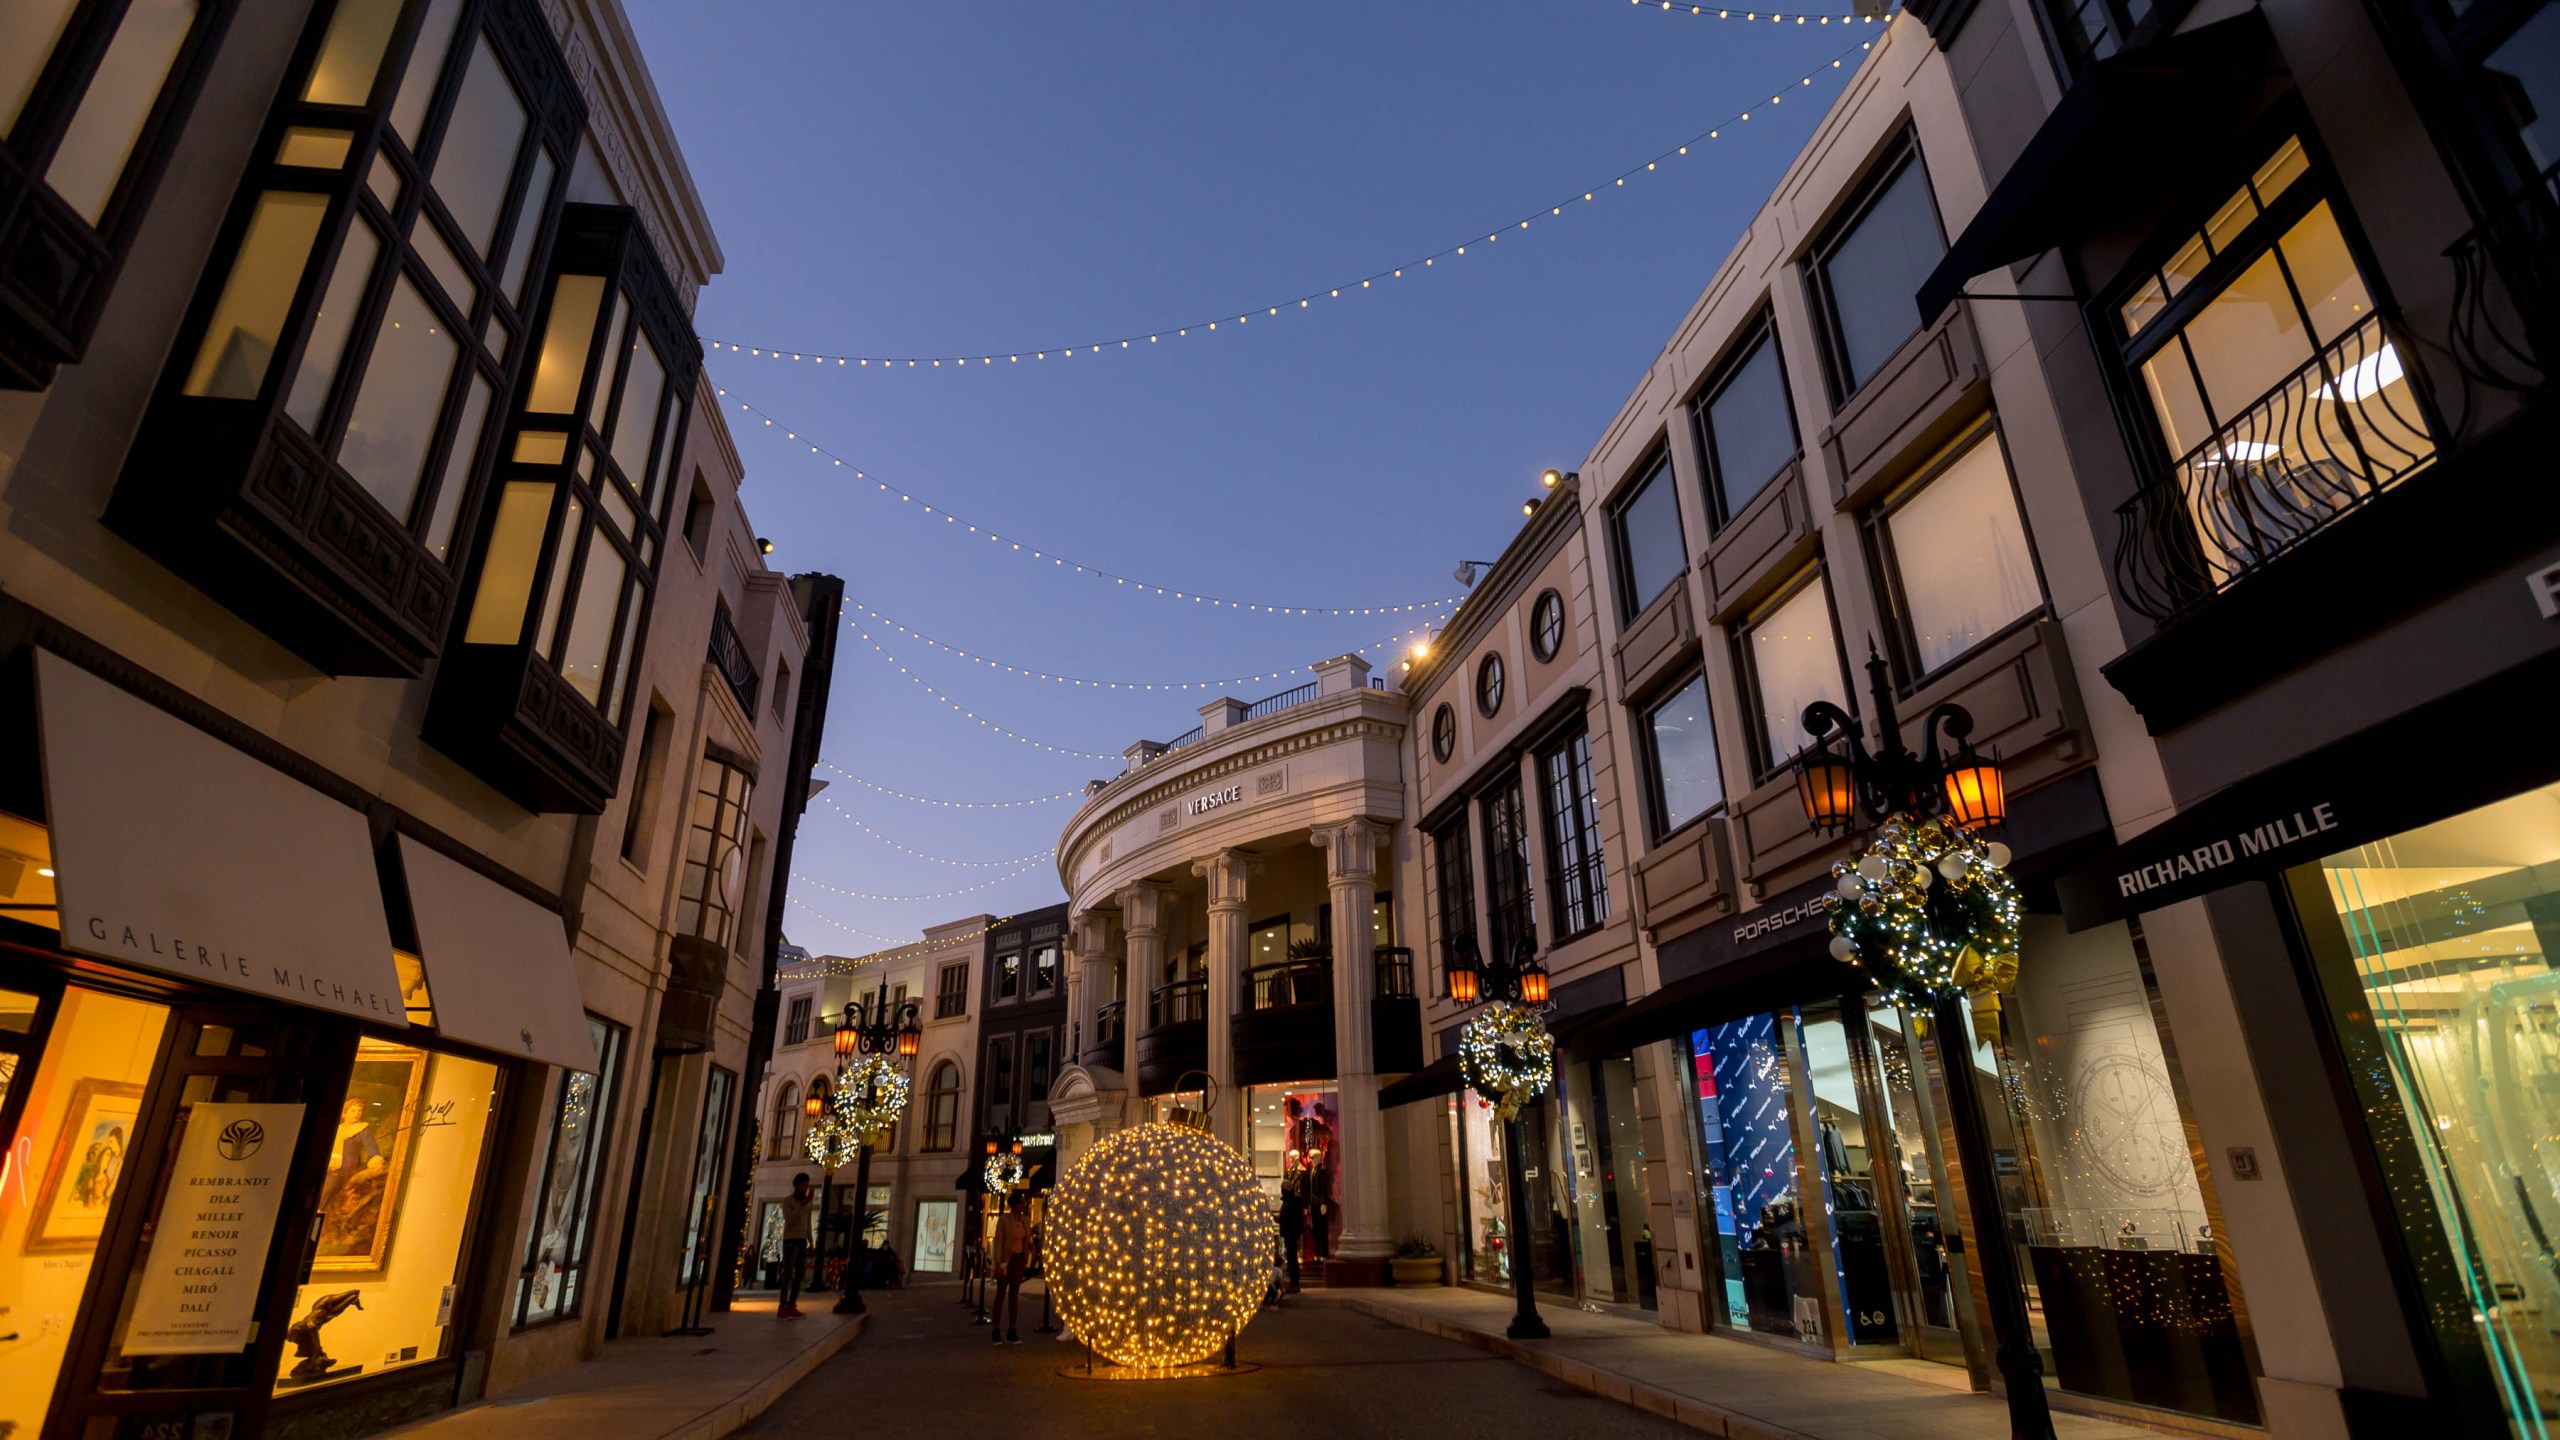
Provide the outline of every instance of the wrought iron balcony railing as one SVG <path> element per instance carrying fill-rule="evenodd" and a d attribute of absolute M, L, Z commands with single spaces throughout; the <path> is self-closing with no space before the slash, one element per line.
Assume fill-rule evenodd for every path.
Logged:
<path fill-rule="evenodd" d="M 1415 997 L 1413 951 L 1407 946 L 1384 946 L 1375 950 L 1376 993 L 1379 997 L 1411 999 Z"/>
<path fill-rule="evenodd" d="M 2446 252 L 2456 270 L 2451 350 L 2466 384 L 2516 391 L 2534 390 L 2554 379 L 2554 357 L 2544 352 L 2554 331 L 2560 329 L 2560 165 L 2543 171 L 2521 192 L 2494 208 Z"/>
<path fill-rule="evenodd" d="M 1115 1049 L 1122 1043 L 1124 1034 L 1123 1023 L 1126 1005 L 1124 1001 L 1114 999 L 1097 1006 L 1093 1049 Z"/>
<path fill-rule="evenodd" d="M 708 644 L 707 660 L 722 676 L 740 704 L 751 717 L 755 713 L 760 677 L 723 599 L 715 599 L 715 617 Z"/>
<path fill-rule="evenodd" d="M 2165 623 L 2252 574 L 2432 461 L 2438 452 L 2434 429 L 2412 386 L 2414 359 L 2404 372 L 2403 349 L 2380 315 L 2368 315 L 2120 507 L 2115 571 L 2122 595 L 2139 612 Z"/>
<path fill-rule="evenodd" d="M 1180 1024 L 1204 1022 L 1207 1017 L 1206 978 L 1177 981 L 1155 987 L 1149 995 L 1149 1030 Z"/>
<path fill-rule="evenodd" d="M 1245 1009 L 1256 1011 L 1299 1005 L 1331 1004 L 1331 959 L 1317 956 L 1292 958 L 1250 967 L 1244 973 Z"/>
<path fill-rule="evenodd" d="M 1248 706 L 1242 717 L 1245 722 L 1314 700 L 1318 696 L 1319 682 L 1310 682 L 1304 685 L 1267 697 Z"/>

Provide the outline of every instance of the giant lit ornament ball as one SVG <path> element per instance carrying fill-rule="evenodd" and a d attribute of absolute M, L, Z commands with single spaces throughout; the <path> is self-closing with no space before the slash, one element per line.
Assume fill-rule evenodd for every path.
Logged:
<path fill-rule="evenodd" d="M 1239 1151 L 1200 1129 L 1152 1121 L 1106 1136 L 1066 1171 L 1049 1197 L 1043 1262 L 1056 1307 L 1073 1335 L 1116 1364 L 1141 1369 L 1168 1369 L 1199 1362 L 1219 1351 L 1257 1313 L 1267 1284 L 1276 1228 L 1248 1159 Z"/>

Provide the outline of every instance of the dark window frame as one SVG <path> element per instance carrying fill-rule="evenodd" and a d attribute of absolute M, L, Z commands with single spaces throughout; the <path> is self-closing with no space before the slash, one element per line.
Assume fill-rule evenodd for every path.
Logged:
<path fill-rule="evenodd" d="M 996 957 L 992 965 L 993 1003 L 1008 1003 L 1020 999 L 1024 992 L 1023 951 L 1015 950 Z"/>
<path fill-rule="evenodd" d="M 960 1091 L 964 1083 L 957 1063 L 947 1058 L 936 1062 L 928 1074 L 925 1125 L 920 1150 L 930 1153 L 948 1152 L 956 1148 Z M 951 1083 L 947 1086 L 941 1083 L 947 1075 Z"/>
<path fill-rule="evenodd" d="M 1532 863 L 1526 790 L 1517 766 L 1512 766 L 1475 795 L 1486 853 L 1486 946 L 1483 958 L 1490 963 L 1509 963 L 1524 938 L 1534 950 L 1538 944 L 1535 868 Z"/>
<path fill-rule="evenodd" d="M 14 124 L 0 139 L 0 213 L 13 217 L 0 241 L 0 389 L 47 389 L 60 365 L 83 360 L 161 178 L 165 174 L 237 6 L 236 0 L 196 0 L 197 12 L 169 65 L 94 222 L 53 188 L 46 177 L 74 123 L 79 119 L 105 58 L 134 6 L 109 0 L 92 0 L 76 7 L 34 76 Z M 28 288 L 21 276 L 21 254 L 29 277 L 57 267 L 68 270 L 45 295 Z"/>
<path fill-rule="evenodd" d="M 805 1043 L 809 1037 L 812 1021 L 814 1001 L 812 996 L 794 996 L 787 1004 L 784 1045 L 794 1045 Z"/>
<path fill-rule="evenodd" d="M 1480 715 L 1489 719 L 1498 715 L 1507 689 L 1507 668 L 1500 650 L 1489 650 L 1480 660 L 1475 670 L 1473 697 Z"/>
<path fill-rule="evenodd" d="M 1010 1034 L 989 1037 L 986 1052 L 985 1069 L 981 1088 L 987 1117 L 1000 1123 L 995 1128 L 1010 1128 L 1013 1111 L 1013 1061 L 1016 1036 Z"/>
<path fill-rule="evenodd" d="M 1560 590 L 1550 587 L 1539 593 L 1532 603 L 1529 621 L 1529 642 L 1532 656 L 1541 663 L 1552 663 L 1561 652 L 1567 629 L 1567 619 Z"/>
<path fill-rule="evenodd" d="M 938 970 L 935 1009 L 935 1019 L 963 1018 L 967 1013 L 968 965 L 965 960 L 944 963 Z"/>
<path fill-rule="evenodd" d="M 1611 914 L 1606 868 L 1606 849 L 1599 817 L 1594 758 L 1587 727 L 1578 725 L 1537 750 L 1535 764 L 1547 843 L 1549 898 L 1555 944 L 1560 945 L 1606 926 Z"/>
<path fill-rule="evenodd" d="M 1634 621 L 1677 585 L 1689 571 L 1690 559 L 1684 521 L 1679 515 L 1677 474 L 1667 445 L 1657 444 L 1638 465 L 1630 469 L 1640 477 L 1622 485 L 1607 505 L 1610 560 L 1622 623 Z M 1680 530 L 1680 568 L 1650 594 L 1639 597 L 1635 592 L 1632 553 L 1628 544 L 1626 514 L 1657 483 L 1663 484 L 1671 497 L 1672 515 Z"/>
<path fill-rule="evenodd" d="M 1457 736 L 1454 707 L 1444 700 L 1435 710 L 1432 718 L 1430 743 L 1435 763 L 1447 764 L 1454 754 Z"/>
<path fill-rule="evenodd" d="M 1062 953 L 1060 944 L 1053 940 L 1033 944 L 1029 950 L 1026 994 L 1035 996 L 1052 993 L 1058 988 L 1062 971 Z"/>
<path fill-rule="evenodd" d="M 1908 124 L 1875 156 L 1841 208 L 1821 227 L 1803 262 L 1804 280 L 1832 407 L 1836 412 L 1878 375 L 1849 378 L 1845 331 L 1841 327 L 1828 273 L 1829 262 L 1874 210 L 1877 203 L 1907 168 L 1916 168 L 1942 251 L 1947 243 L 1944 216 L 1935 199 L 1934 186 L 1915 131 Z M 1925 330 L 1914 301 L 1912 335 Z"/>
<path fill-rule="evenodd" d="M 1870 581 L 1883 604 L 1887 648 L 1899 694 L 1907 695 L 1952 672 L 2020 630 L 2052 615 L 2053 605 L 2036 538 L 1996 412 L 1985 412 L 1948 441 L 1923 468 L 1902 481 L 1859 514 Z M 1903 583 L 1902 561 L 1892 542 L 1891 518 L 1977 447 L 1985 444 L 1996 447 L 2027 548 L 2029 562 L 2038 592 L 2038 603 L 1936 666 L 1924 669 Z"/>
<path fill-rule="evenodd" d="M 1446 995 L 1446 958 L 1461 937 L 1473 945 L 1480 931 L 1475 898 L 1472 817 L 1464 805 L 1430 834 L 1433 847 L 1433 877 L 1438 894 L 1437 915 L 1443 975 L 1442 993 Z"/>
<path fill-rule="evenodd" d="M 1705 384 L 1694 393 L 1687 406 L 1704 469 L 1702 489 L 1711 535 L 1721 534 L 1738 512 L 1767 491 L 1769 485 L 1784 474 L 1788 463 L 1800 463 L 1804 452 L 1802 434 L 1793 405 L 1792 381 L 1787 372 L 1784 346 L 1775 324 L 1773 309 L 1766 302 L 1729 342 Z M 1759 488 L 1740 508 L 1729 503 L 1727 478 L 1717 452 L 1710 409 L 1765 346 L 1771 349 L 1783 399 L 1783 419 L 1794 446 L 1790 460 L 1766 476 L 1758 477 Z"/>
<path fill-rule="evenodd" d="M 600 1032 L 598 1071 L 562 1071 L 554 1083 L 550 1125 L 545 1128 L 540 1180 L 510 1309 L 512 1333 L 578 1320 L 590 1288 L 582 1283 L 595 1256 L 596 1208 L 608 1169 L 604 1152 L 611 1147 L 624 1077 L 621 1073 L 631 1031 L 607 1018 L 588 1012 L 589 1024 Z M 583 1199 L 572 1198 L 577 1214 L 575 1237 L 556 1272 L 567 1289 L 554 1311 L 540 1320 L 526 1321 L 533 1280 L 540 1261 L 545 1222 L 540 1208 L 552 1191 L 558 1158 L 557 1128 L 566 1117 L 573 1082 L 579 1074 L 593 1074 L 597 1081 L 591 1105 L 594 1140 L 580 1158 L 589 1173 L 570 1182 L 584 1190 Z"/>
<path fill-rule="evenodd" d="M 1668 680 L 1654 686 L 1628 705 L 1636 734 L 1642 778 L 1642 801 L 1649 843 L 1658 846 L 1699 823 L 1728 813 L 1732 798 L 1723 782 L 1722 762 L 1723 746 L 1714 736 L 1715 696 L 1701 657 L 1677 669 Z M 1695 682 L 1704 688 L 1709 718 L 1709 733 L 1717 761 L 1720 800 L 1675 825 L 1669 825 L 1663 772 L 1652 717 Z"/>
<path fill-rule="evenodd" d="M 1055 1030 L 1042 1029 L 1022 1032 L 1022 1102 L 1027 1116 L 1029 1105 L 1046 1103 L 1056 1075 L 1057 1041 Z"/>
<path fill-rule="evenodd" d="M 754 798 L 754 774 L 736 758 L 713 749 L 704 753 L 685 818 L 687 834 L 707 830 L 712 837 L 702 860 L 692 860 L 688 843 L 679 873 L 678 904 L 672 933 L 726 948 L 745 931 L 740 922 L 753 908 L 748 826 Z M 716 893 L 714 878 L 733 853 L 740 867 L 737 894 L 724 900 Z M 705 798 L 712 801 L 712 820 L 706 826 L 700 813 Z"/>
<path fill-rule="evenodd" d="M 1797 575 L 1729 627 L 1729 645 L 1734 661 L 1749 751 L 1750 773 L 1755 788 L 1788 771 L 1802 751 L 1769 761 L 1770 739 L 1765 730 L 1759 679 L 1749 651 L 1748 633 L 1810 585 L 1820 585 L 1831 632 L 1833 656 L 1841 682 L 1841 701 L 1853 718 L 1860 718 L 1856 694 L 1839 621 L 1837 599 L 1827 581 L 1827 566 L 1820 558 L 1806 565 Z"/>

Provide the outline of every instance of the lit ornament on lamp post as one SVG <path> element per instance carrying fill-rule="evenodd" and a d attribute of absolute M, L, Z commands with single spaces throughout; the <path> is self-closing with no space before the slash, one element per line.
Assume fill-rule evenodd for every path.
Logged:
<path fill-rule="evenodd" d="M 2005 1217 L 1981 1091 L 1972 1079 L 1967 991 L 1984 996 L 1983 1013 L 1996 1025 L 1996 996 L 2016 981 L 2021 904 L 2006 846 L 1981 836 L 2006 819 L 2005 783 L 1996 762 L 1979 755 L 1969 742 L 1974 720 L 1962 706 L 1942 703 L 1927 715 L 1917 755 L 1903 745 L 1887 662 L 1871 646 L 1867 669 L 1877 745 L 1872 753 L 1862 744 L 1854 717 L 1830 701 L 1817 701 L 1803 711 L 1802 723 L 1817 743 L 1798 760 L 1798 789 L 1806 814 L 1815 827 L 1840 832 L 1865 819 L 1877 829 L 1860 856 L 1835 865 L 1837 899 L 1831 911 L 1831 954 L 1866 971 L 1889 1000 L 1927 1010 L 1948 1075 L 1951 1121 L 1995 1335 L 1996 1361 L 2005 1379 L 2013 1440 L 2051 1440 L 2054 1434 Z M 1940 733 L 1954 743 L 1953 756 L 1941 758 Z"/>
<path fill-rule="evenodd" d="M 1188 1119 L 1181 1122 L 1147 1122 L 1106 1135 L 1059 1178 L 1047 1201 L 1043 1263 L 1056 1309 L 1076 1337 L 1117 1365 L 1161 1374 L 1199 1363 L 1231 1343 L 1261 1308 L 1277 1231 L 1250 1162 L 1243 1154 Z"/>
<path fill-rule="evenodd" d="M 1462 1030 L 1459 1043 L 1460 1070 L 1468 1085 L 1493 1106 L 1504 1127 L 1505 1168 L 1509 1199 L 1510 1261 L 1516 1311 L 1505 1332 L 1512 1339 L 1544 1339 L 1551 1333 L 1536 1309 L 1527 1238 L 1530 1224 L 1525 1166 L 1525 1130 L 1518 1111 L 1544 1094 L 1552 1082 L 1555 1044 L 1540 1014 L 1551 998 L 1549 976 L 1528 936 L 1520 938 L 1511 957 L 1488 964 L 1481 960 L 1473 936 L 1461 934 L 1446 942 L 1444 969 L 1450 998 L 1461 1005 L 1489 1002 Z"/>
<path fill-rule="evenodd" d="M 828 1116 L 813 1119 L 806 1142 L 810 1157 L 832 1169 L 850 1159 L 857 1164 L 851 1232 L 848 1239 L 845 1273 L 834 1311 L 840 1314 L 864 1314 L 859 1282 L 867 1244 L 864 1221 L 871 1150 L 887 1134 L 905 1108 L 911 1086 L 904 1065 L 919 1052 L 921 1037 L 920 1003 L 913 999 L 893 1002 L 885 977 L 874 995 L 846 1003 L 834 1028 L 833 1047 L 840 1063 Z"/>

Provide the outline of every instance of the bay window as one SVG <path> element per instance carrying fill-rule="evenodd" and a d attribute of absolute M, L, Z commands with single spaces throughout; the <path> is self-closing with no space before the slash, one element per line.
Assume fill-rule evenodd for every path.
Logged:
<path fill-rule="evenodd" d="M 61 365 L 81 359 L 115 277 L 234 8 L 233 0 L 21 0 L 0 16 L 0 388 L 43 389 Z"/>
<path fill-rule="evenodd" d="M 631 210 L 575 204 L 564 211 L 549 276 L 539 287 L 527 374 L 503 431 L 476 569 L 467 580 L 459 642 L 439 673 L 427 737 L 531 809 L 596 813 L 615 791 L 640 639 L 645 634 L 662 544 L 674 457 L 680 448 L 701 353 L 672 287 Z"/>
<path fill-rule="evenodd" d="M 456 529 L 488 455 L 484 436 L 510 387 L 524 314 L 523 274 L 549 230 L 584 111 L 556 46 L 525 0 L 342 0 L 320 7 L 266 122 L 107 516 L 125 535 L 325 671 L 339 674 L 418 675 L 442 646 L 462 567 Z"/>

